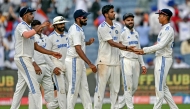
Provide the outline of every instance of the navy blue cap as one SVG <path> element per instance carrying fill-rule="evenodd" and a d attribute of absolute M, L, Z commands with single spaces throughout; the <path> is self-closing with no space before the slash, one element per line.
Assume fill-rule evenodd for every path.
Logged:
<path fill-rule="evenodd" d="M 74 18 L 75 19 L 79 17 L 87 17 L 90 13 L 87 12 L 81 9 L 75 11 L 73 16 Z"/>
<path fill-rule="evenodd" d="M 156 14 L 163 14 L 167 16 L 172 16 L 174 14 L 168 9 L 161 9 L 163 10 L 159 10 Z"/>
<path fill-rule="evenodd" d="M 26 13 L 31 12 L 37 11 L 28 7 L 25 7 L 21 9 L 19 13 L 20 17 L 23 17 Z"/>
<path fill-rule="evenodd" d="M 134 15 L 131 13 L 127 13 L 123 15 L 123 20 L 124 20 L 129 17 L 133 17 L 134 19 Z"/>

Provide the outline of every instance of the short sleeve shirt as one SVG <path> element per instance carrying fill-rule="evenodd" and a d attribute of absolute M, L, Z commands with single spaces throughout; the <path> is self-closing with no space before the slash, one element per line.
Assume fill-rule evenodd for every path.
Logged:
<path fill-rule="evenodd" d="M 27 24 L 27 23 L 23 21 L 24 22 L 19 23 L 16 28 L 15 31 L 14 35 L 15 33 L 15 57 L 20 57 L 24 56 L 29 57 L 33 57 L 34 53 L 34 36 L 33 36 L 29 38 L 27 38 L 23 37 L 23 33 L 26 31 L 27 31 L 31 30 L 31 26 Z"/>
<path fill-rule="evenodd" d="M 115 65 L 119 65 L 119 54 L 120 52 L 118 48 L 114 47 L 113 47 L 106 41 L 110 40 L 114 40 L 112 41 L 119 43 L 120 36 L 120 32 L 121 28 L 119 25 L 114 22 L 113 21 L 113 26 L 111 26 L 106 22 L 105 21 L 99 25 L 97 35 L 98 33 L 99 46 L 97 62 L 97 64 Z"/>

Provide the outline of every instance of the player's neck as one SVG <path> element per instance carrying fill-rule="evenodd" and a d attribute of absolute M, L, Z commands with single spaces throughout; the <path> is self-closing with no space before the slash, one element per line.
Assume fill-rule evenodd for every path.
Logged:
<path fill-rule="evenodd" d="M 162 27 L 163 26 L 167 24 L 171 22 L 166 21 L 162 23 Z"/>
<path fill-rule="evenodd" d="M 80 23 L 76 22 L 75 22 L 78 26 L 82 27 L 82 25 Z"/>
<path fill-rule="evenodd" d="M 64 34 L 64 30 L 63 32 L 58 31 L 60 30 L 55 29 L 55 31 L 59 34 Z"/>
<path fill-rule="evenodd" d="M 106 22 L 111 26 L 113 26 L 113 24 L 112 20 L 109 19 L 105 19 L 105 23 Z"/>

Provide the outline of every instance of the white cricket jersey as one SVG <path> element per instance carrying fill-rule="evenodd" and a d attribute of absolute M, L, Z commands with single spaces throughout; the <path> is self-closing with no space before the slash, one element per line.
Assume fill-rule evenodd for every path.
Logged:
<path fill-rule="evenodd" d="M 105 21 L 103 22 L 99 25 L 97 35 L 98 33 L 99 45 L 98 56 L 97 60 L 97 64 L 115 65 L 120 65 L 119 58 L 119 56 L 120 52 L 118 48 L 114 47 L 113 47 L 106 41 L 110 40 L 114 40 L 112 41 L 119 43 L 120 33 L 121 27 L 117 24 L 114 22 L 113 21 L 113 26 L 111 26 L 106 22 Z"/>
<path fill-rule="evenodd" d="M 32 59 L 34 52 L 34 38 L 33 36 L 29 38 L 26 38 L 22 36 L 23 34 L 23 32 L 31 30 L 31 26 L 26 23 L 27 22 L 22 21 L 22 22 L 18 24 L 15 30 L 15 34 L 14 32 L 15 36 L 15 57 L 20 57 L 24 56 L 27 57 L 31 57 Z"/>
<path fill-rule="evenodd" d="M 172 55 L 173 51 L 172 51 L 174 40 L 174 31 L 172 27 L 171 28 L 170 23 L 164 25 L 159 33 L 157 40 L 157 44 L 149 47 L 144 47 L 143 49 L 144 53 L 149 53 L 156 52 L 156 56 L 172 57 Z"/>
<path fill-rule="evenodd" d="M 136 32 L 134 28 L 133 31 L 131 31 L 126 27 L 124 27 L 121 33 L 120 40 L 121 43 L 126 46 L 135 46 L 135 47 L 140 49 L 141 48 L 140 46 L 139 35 L 137 31 Z M 124 57 L 130 59 L 138 59 L 140 64 L 142 65 L 140 66 L 145 66 L 142 55 L 138 55 L 132 52 L 121 50 L 120 49 L 121 55 L 119 56 Z"/>
<path fill-rule="evenodd" d="M 86 44 L 85 41 L 85 37 L 83 29 L 75 23 L 69 28 L 68 34 L 69 42 L 68 41 L 69 45 L 67 52 L 67 55 L 73 57 L 79 57 L 78 53 L 76 52 L 75 47 L 77 45 L 81 45 L 81 48 L 85 54 L 85 48 Z"/>
<path fill-rule="evenodd" d="M 62 56 L 59 60 L 60 61 L 64 64 L 65 64 L 65 60 L 67 51 L 68 43 L 68 38 L 66 33 L 64 31 L 64 34 L 60 34 L 55 31 L 53 31 L 48 37 L 47 39 L 46 37 L 46 46 L 45 48 L 52 51 L 57 52 L 63 55 Z M 53 59 L 57 60 L 55 57 L 51 56 L 51 59 Z"/>
<path fill-rule="evenodd" d="M 55 66 L 47 54 L 43 54 L 35 50 L 34 53 L 34 54 L 33 58 L 35 62 L 39 65 L 42 64 L 48 64 L 50 67 L 52 71 L 55 67 Z M 45 48 L 47 43 L 46 42 L 47 36 L 43 34 L 42 33 L 40 38 L 40 35 L 36 34 L 34 35 L 35 41 L 39 46 L 40 46 L 44 48 Z"/>

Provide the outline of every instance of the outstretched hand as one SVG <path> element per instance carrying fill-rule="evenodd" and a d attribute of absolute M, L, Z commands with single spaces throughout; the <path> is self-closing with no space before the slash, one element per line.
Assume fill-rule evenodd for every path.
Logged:
<path fill-rule="evenodd" d="M 88 42 L 86 42 L 86 45 L 92 45 L 90 44 L 94 43 L 95 39 L 94 38 L 90 38 Z"/>
<path fill-rule="evenodd" d="M 98 72 L 97 71 L 97 69 L 95 65 L 93 64 L 89 64 L 89 66 L 94 73 Z"/>
<path fill-rule="evenodd" d="M 133 52 L 138 55 L 144 55 L 145 54 L 143 50 L 144 49 L 134 49 Z"/>
<path fill-rule="evenodd" d="M 61 54 L 57 52 L 54 52 L 53 51 L 52 56 L 58 59 L 59 59 L 63 56 Z"/>
<path fill-rule="evenodd" d="M 147 72 L 147 68 L 144 66 L 142 66 L 142 74 L 146 74 Z"/>
<path fill-rule="evenodd" d="M 127 51 L 133 52 L 136 46 L 127 46 Z"/>

